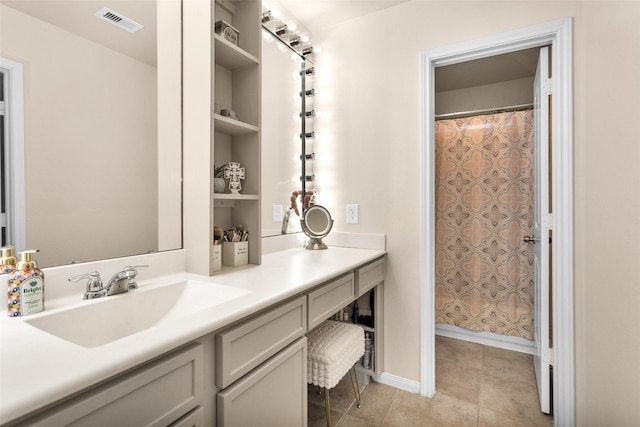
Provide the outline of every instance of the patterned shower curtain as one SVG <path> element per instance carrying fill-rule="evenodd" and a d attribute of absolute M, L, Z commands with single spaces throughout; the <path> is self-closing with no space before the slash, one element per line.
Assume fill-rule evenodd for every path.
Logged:
<path fill-rule="evenodd" d="M 490 332 L 529 339 L 533 338 L 534 293 L 533 284 L 533 253 L 531 245 L 523 242 L 524 235 L 530 235 L 533 228 L 533 111 L 520 111 L 440 121 L 436 123 L 436 322 L 454 325 L 473 330 Z"/>

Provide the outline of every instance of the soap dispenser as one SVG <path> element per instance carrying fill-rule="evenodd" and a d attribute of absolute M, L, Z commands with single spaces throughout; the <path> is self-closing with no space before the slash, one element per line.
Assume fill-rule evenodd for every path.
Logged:
<path fill-rule="evenodd" d="M 27 250 L 20 252 L 20 260 L 16 266 L 16 270 L 8 277 L 8 315 L 12 317 L 34 314 L 44 310 L 44 273 L 38 268 L 36 263 L 33 259 L 33 254 L 39 250 Z"/>
<path fill-rule="evenodd" d="M 14 247 L 10 245 L 1 248 L 0 269 L 0 274 L 7 274 L 11 273 L 16 270 L 17 259 L 14 255 Z"/>

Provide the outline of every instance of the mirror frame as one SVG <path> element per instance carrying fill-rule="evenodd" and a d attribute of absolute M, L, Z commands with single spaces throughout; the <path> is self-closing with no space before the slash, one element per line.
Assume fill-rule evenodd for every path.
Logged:
<path fill-rule="evenodd" d="M 321 250 L 328 249 L 327 245 L 322 242 L 322 238 L 326 237 L 330 232 L 333 226 L 334 221 L 331 216 L 330 212 L 324 207 L 320 205 L 314 205 L 304 211 L 301 220 L 301 226 L 304 232 L 310 239 L 309 243 L 307 244 L 306 249 L 315 250 Z M 312 214 L 317 215 L 318 213 L 325 216 L 321 219 L 326 219 L 325 227 L 323 229 L 319 230 L 309 226 L 309 216 Z"/>

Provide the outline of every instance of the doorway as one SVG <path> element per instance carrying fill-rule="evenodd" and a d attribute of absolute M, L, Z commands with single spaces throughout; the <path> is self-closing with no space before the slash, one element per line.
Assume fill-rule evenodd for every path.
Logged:
<path fill-rule="evenodd" d="M 0 86 L 0 149 L 2 154 L 0 210 L 2 246 L 13 245 L 18 252 L 26 249 L 26 217 L 24 155 L 24 111 L 23 88 L 23 65 L 15 61 L 0 57 L 0 73 L 1 79 Z"/>
<path fill-rule="evenodd" d="M 534 81 L 540 48 L 524 50 L 436 68 L 435 85 L 435 139 L 436 161 L 435 179 L 436 215 L 436 334 L 533 354 L 534 309 L 533 272 L 533 246 L 522 239 L 532 234 L 534 201 L 534 96 Z"/>
<path fill-rule="evenodd" d="M 434 136 L 435 100 L 434 84 L 436 68 L 516 51 L 550 45 L 552 49 L 553 94 L 551 119 L 554 124 L 552 131 L 553 182 L 552 187 L 554 250 L 552 256 L 553 270 L 553 333 L 555 345 L 555 355 L 549 358 L 553 365 L 554 389 L 553 403 L 556 425 L 574 425 L 575 399 L 574 395 L 573 338 L 573 284 L 572 267 L 573 263 L 572 148 L 572 91 L 571 44 L 572 22 L 569 18 L 554 22 L 455 45 L 423 52 L 422 65 L 423 96 L 422 101 L 422 161 L 421 220 L 423 225 L 421 235 L 421 257 L 424 261 L 421 267 L 421 394 L 430 397 L 435 393 L 435 235 L 435 196 L 434 173 L 435 169 Z"/>

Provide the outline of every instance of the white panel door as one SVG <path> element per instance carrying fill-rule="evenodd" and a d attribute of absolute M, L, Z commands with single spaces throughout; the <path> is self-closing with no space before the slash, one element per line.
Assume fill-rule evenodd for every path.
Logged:
<path fill-rule="evenodd" d="M 534 358 L 534 365 L 541 407 L 541 412 L 550 413 L 549 340 L 549 234 L 550 224 L 549 199 L 549 102 L 550 92 L 549 67 L 549 47 L 542 47 L 540 52 L 534 84 L 534 121 L 535 125 L 534 144 L 535 181 L 534 194 L 534 229 L 532 239 L 528 241 L 534 243 L 534 293 L 535 313 L 534 336 L 536 351 Z"/>

